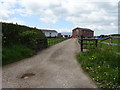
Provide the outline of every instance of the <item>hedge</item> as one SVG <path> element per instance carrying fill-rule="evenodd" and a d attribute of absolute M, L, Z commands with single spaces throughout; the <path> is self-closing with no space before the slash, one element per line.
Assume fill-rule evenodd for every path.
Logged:
<path fill-rule="evenodd" d="M 2 42 L 3 47 L 7 47 L 6 46 L 8 47 L 15 44 L 23 44 L 31 49 L 36 50 L 34 51 L 39 51 L 39 49 L 42 49 L 47 47 L 47 40 L 45 36 L 40 29 L 29 27 L 21 25 L 9 23 L 2 23 L 2 31 L 3 35 Z M 38 41 L 40 40 L 41 42 Z"/>
<path fill-rule="evenodd" d="M 21 25 L 9 23 L 2 23 L 2 65 L 4 65 L 18 61 L 22 59 L 30 57 L 34 55 L 39 51 L 47 47 L 48 46 L 47 39 L 40 29 L 29 27 Z"/>

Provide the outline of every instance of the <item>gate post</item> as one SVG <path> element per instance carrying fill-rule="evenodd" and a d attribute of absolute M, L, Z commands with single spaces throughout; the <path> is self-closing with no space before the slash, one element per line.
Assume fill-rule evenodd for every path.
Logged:
<path fill-rule="evenodd" d="M 97 47 L 98 40 L 96 38 L 96 44 L 95 42 L 96 46 Z"/>
<path fill-rule="evenodd" d="M 83 52 L 83 37 L 81 35 L 81 52 Z"/>

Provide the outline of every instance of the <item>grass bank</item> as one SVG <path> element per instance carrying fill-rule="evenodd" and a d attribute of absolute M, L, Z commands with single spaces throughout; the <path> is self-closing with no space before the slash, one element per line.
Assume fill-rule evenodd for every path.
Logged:
<path fill-rule="evenodd" d="M 12 63 L 20 60 L 26 58 L 30 57 L 36 54 L 35 53 L 35 52 L 29 48 L 25 47 L 27 46 L 21 45 L 14 45 L 10 47 L 4 47 L 2 50 L 2 65 L 4 65 Z"/>
<path fill-rule="evenodd" d="M 94 49 L 88 49 L 90 50 L 82 53 L 79 53 L 77 56 L 77 60 L 80 62 L 81 66 L 85 71 L 85 72 L 89 73 L 90 77 L 95 81 L 99 88 L 120 88 L 120 81 L 118 73 L 119 72 L 118 68 L 118 64 L 120 63 L 119 59 L 120 61 L 120 56 L 115 54 L 115 53 L 110 50 L 108 49 L 110 48 L 104 48 L 106 49 L 102 50 L 98 48 Z"/>

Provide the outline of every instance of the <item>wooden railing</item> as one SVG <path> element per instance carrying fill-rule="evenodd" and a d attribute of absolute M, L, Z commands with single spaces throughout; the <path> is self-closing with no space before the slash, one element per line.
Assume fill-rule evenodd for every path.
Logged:
<path fill-rule="evenodd" d="M 79 42 L 81 48 L 81 52 L 83 52 L 83 49 L 87 49 L 84 47 L 84 45 L 97 47 L 98 40 L 93 38 L 86 38 L 80 37 L 82 38 L 78 38 L 78 42 Z M 90 43 L 91 42 L 93 43 Z"/>
<path fill-rule="evenodd" d="M 106 38 L 105 38 L 101 40 L 100 41 L 101 44 L 104 44 L 116 46 L 120 46 L 120 43 L 114 43 L 112 42 L 114 38 L 115 39 L 120 39 L 120 37 L 108 37 Z M 105 40 L 109 40 L 109 42 L 104 42 Z"/>

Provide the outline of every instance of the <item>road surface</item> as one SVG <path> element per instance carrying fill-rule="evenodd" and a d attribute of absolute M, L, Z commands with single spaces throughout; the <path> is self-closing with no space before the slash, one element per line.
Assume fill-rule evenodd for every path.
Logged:
<path fill-rule="evenodd" d="M 25 59 L 8 65 L 4 66 L 2 70 L 3 70 L 2 84 L 3 88 L 96 88 L 96 86 L 92 80 L 84 73 L 80 67 L 80 65 L 76 60 L 75 54 L 76 55 L 79 51 L 80 53 L 80 47 L 76 39 L 69 39 L 58 44 L 50 47 L 40 52 L 36 55 L 30 58 Z M 33 73 L 34 75 L 34 76 L 22 78 L 21 79 L 22 75 L 26 74 L 27 73 Z"/>

